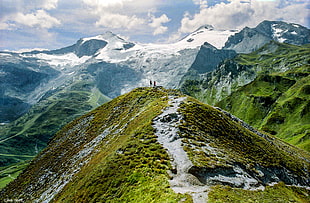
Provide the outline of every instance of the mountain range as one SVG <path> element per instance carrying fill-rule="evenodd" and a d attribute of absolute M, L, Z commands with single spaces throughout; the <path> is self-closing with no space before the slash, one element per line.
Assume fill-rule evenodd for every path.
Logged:
<path fill-rule="evenodd" d="M 281 181 L 288 185 L 309 185 L 309 154 L 274 137 L 274 135 L 309 152 L 309 52 L 310 30 L 297 24 L 278 21 L 264 21 L 254 28 L 245 28 L 241 30 L 218 30 L 209 25 L 203 26 L 179 41 L 171 44 L 143 44 L 126 40 L 110 32 L 98 36 L 80 39 L 73 45 L 52 51 L 0 52 L 0 136 L 0 186 L 3 187 L 22 171 L 33 157 L 42 151 L 19 177 L 2 192 L 4 200 L 19 196 L 22 200 L 84 201 L 92 199 L 100 201 L 112 201 L 113 197 L 121 201 L 140 201 L 138 194 L 145 189 L 149 191 L 144 200 L 151 199 L 162 189 L 158 201 L 166 198 L 197 202 L 208 197 L 212 203 L 218 196 L 226 203 L 225 194 L 235 200 L 250 196 L 254 198 L 267 197 L 272 193 L 282 193 L 288 190 L 287 201 L 292 197 L 301 201 L 307 198 L 304 188 L 287 187 L 283 183 L 271 188 L 272 183 Z M 177 141 L 185 151 L 180 154 L 191 164 L 188 168 L 177 168 L 177 157 L 171 157 L 173 153 L 160 137 L 164 132 L 173 134 L 169 142 Z M 203 104 L 178 92 L 161 88 L 136 88 L 150 85 L 150 81 L 156 81 L 159 86 L 177 89 L 217 108 Z M 133 165 L 124 175 L 116 174 L 114 170 L 126 164 Z M 169 111 L 169 105 L 175 113 L 160 116 L 160 112 Z M 113 187 L 109 188 L 99 180 L 103 177 Z M 212 117 L 220 123 L 199 119 Z M 146 148 L 147 157 L 136 152 Z M 107 193 L 103 194 L 96 190 L 102 186 Z M 264 160 L 253 154 L 263 154 L 262 149 L 265 153 Z M 156 181 L 147 187 L 148 178 Z M 107 169 L 106 173 L 101 173 L 100 167 Z M 130 137 L 121 135 L 129 131 Z M 236 135 L 236 131 L 241 132 L 242 136 Z M 259 132 L 251 126 L 266 132 Z M 91 116 L 99 113 L 102 117 Z M 248 150 L 248 145 L 256 145 Z M 82 191 L 78 195 L 72 191 Z M 217 177 L 228 176 L 222 180 Z M 297 159 L 296 165 L 290 164 Z M 94 176 L 85 176 L 88 172 Z M 95 163 L 91 168 L 88 163 Z M 135 192 L 128 191 L 127 186 Z M 247 192 L 252 189 L 258 192 Z M 222 136 L 216 137 L 216 132 Z M 275 161 L 272 156 L 280 160 Z"/>
<path fill-rule="evenodd" d="M 0 52 L 1 62 L 1 85 L 3 90 L 1 95 L 2 105 L 0 133 L 1 134 L 0 165 L 6 165 L 26 159 L 34 155 L 45 147 L 48 140 L 66 123 L 113 98 L 131 90 L 136 87 L 149 85 L 149 80 L 156 81 L 158 85 L 170 88 L 177 88 L 181 79 L 195 59 L 201 45 L 208 39 L 216 46 L 223 46 L 228 37 L 236 31 L 219 31 L 210 26 L 203 26 L 183 39 L 173 44 L 144 44 L 129 42 L 110 32 L 97 36 L 78 40 L 76 44 L 56 50 L 48 51 L 36 51 L 21 53 Z M 22 78 L 25 74 L 25 79 L 17 80 L 18 76 Z"/>

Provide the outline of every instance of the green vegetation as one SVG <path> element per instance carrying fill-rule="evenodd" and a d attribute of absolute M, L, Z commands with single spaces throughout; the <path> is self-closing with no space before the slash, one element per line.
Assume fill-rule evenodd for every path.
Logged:
<path fill-rule="evenodd" d="M 298 46 L 271 42 L 260 49 L 250 54 L 239 54 L 235 59 L 223 62 L 223 65 L 200 81 L 188 81 L 184 83 L 186 86 L 181 88 L 186 93 L 193 96 L 201 101 L 217 106 L 229 112 L 258 129 L 265 131 L 305 150 L 310 152 L 310 102 L 309 98 L 310 90 L 310 63 L 309 59 L 310 53 L 310 45 Z M 229 86 L 218 84 L 222 80 Z M 244 81 L 252 81 L 250 83 Z"/>
<path fill-rule="evenodd" d="M 217 104 L 219 107 L 223 108 L 252 125 L 257 128 L 277 136 L 288 142 L 308 151 L 310 150 L 309 136 L 310 122 L 310 113 L 309 108 L 310 104 L 309 95 L 306 90 L 310 83 L 310 76 L 295 80 L 286 76 L 272 74 L 260 76 L 251 83 L 239 89 Z"/>
<path fill-rule="evenodd" d="M 167 104 L 167 92 L 158 91 L 157 89 L 147 88 L 144 89 L 140 88 L 130 93 L 120 97 L 105 105 L 97 109 L 91 113 L 95 117 L 92 121 L 92 131 L 97 134 L 98 130 L 103 124 L 107 126 L 116 125 L 120 127 L 126 125 L 124 131 L 110 138 L 109 142 L 105 142 L 100 147 L 100 151 L 92 160 L 78 175 L 78 177 L 67 185 L 65 191 L 55 198 L 55 202 L 68 202 L 73 201 L 86 202 L 177 202 L 185 196 L 176 194 L 169 188 L 168 177 L 166 171 L 170 168 L 168 155 L 157 141 L 154 130 L 151 126 L 152 120 Z M 112 110 L 119 107 L 121 111 L 117 110 Z M 131 122 L 131 118 L 134 118 Z"/>
<path fill-rule="evenodd" d="M 0 166 L 7 166 L 25 160 L 27 160 L 33 157 L 40 151 L 45 148 L 50 138 L 67 123 L 109 100 L 105 97 L 95 88 L 93 88 L 93 83 L 86 81 L 79 81 L 70 86 L 65 89 L 59 89 L 57 93 L 53 96 L 46 95 L 39 103 L 35 105 L 23 116 L 14 122 L 4 126 L 0 126 Z"/>
<path fill-rule="evenodd" d="M 18 179 L 18 181 L 13 182 L 5 189 L 7 197 L 14 196 L 14 191 L 19 191 L 20 198 L 37 198 L 47 185 L 38 183 L 34 186 L 29 186 L 45 173 L 39 169 L 45 166 L 50 171 L 55 171 L 59 172 L 67 170 L 63 164 L 69 162 L 73 155 L 81 150 L 85 144 L 99 135 L 107 129 L 111 130 L 100 146 L 97 147 L 98 151 L 92 158 L 90 162 L 75 176 L 73 180 L 66 185 L 64 190 L 54 198 L 53 202 L 68 202 L 72 201 L 81 202 L 161 202 L 179 202 L 179 200 L 190 201 L 189 196 L 185 195 L 175 194 L 169 186 L 169 177 L 166 171 L 171 167 L 169 163 L 169 158 L 167 153 L 157 141 L 153 128 L 151 127 L 152 119 L 159 114 L 167 104 L 168 94 L 177 94 L 175 91 L 150 88 L 138 88 L 138 89 L 117 98 L 105 104 L 100 107 L 65 126 L 53 139 L 49 144 L 49 147 L 41 152 L 38 157 Z M 55 161 L 61 156 L 61 162 Z"/>
<path fill-rule="evenodd" d="M 308 153 L 291 146 L 271 136 L 267 136 L 267 139 L 261 137 L 244 128 L 239 124 L 233 121 L 220 111 L 216 110 L 209 106 L 201 103 L 196 100 L 189 98 L 188 103 L 181 106 L 181 111 L 184 116 L 184 122 L 180 127 L 181 132 L 180 135 L 185 138 L 185 142 L 184 149 L 188 152 L 191 159 L 195 166 L 214 169 L 218 167 L 226 168 L 230 168 L 235 164 L 244 166 L 249 173 L 257 174 L 257 168 L 262 166 L 266 168 L 279 168 L 283 167 L 301 176 L 307 177 L 307 169 L 310 164 L 299 158 L 301 156 L 310 159 L 310 157 Z M 207 145 L 211 146 L 217 153 L 207 153 L 201 148 Z M 267 141 L 272 139 L 272 143 Z M 306 164 L 306 170 L 304 167 Z"/>
<path fill-rule="evenodd" d="M 54 196 L 51 202 L 172 202 L 193 202 L 190 194 L 176 194 L 169 185 L 169 176 L 166 170 L 173 170 L 166 150 L 158 143 L 152 124 L 154 118 L 159 115 L 168 104 L 168 95 L 182 96 L 178 91 L 159 88 L 138 88 L 128 93 L 116 98 L 77 119 L 63 127 L 53 138 L 48 145 L 31 163 L 23 173 L 0 192 L 0 202 L 5 199 L 18 198 L 29 203 L 37 199 L 53 185 L 60 181 L 65 181 L 62 176 L 71 176 L 65 172 L 72 172 L 70 167 L 77 154 L 84 152 L 88 143 L 101 136 L 105 135 L 90 155 L 84 157 L 74 164 L 81 166 L 79 171 L 68 182 L 61 191 Z M 310 159 L 309 153 L 291 146 L 272 136 L 261 137 L 244 128 L 237 122 L 232 120 L 226 115 L 210 106 L 189 97 L 181 105 L 179 110 L 183 116 L 180 126 L 180 135 L 183 139 L 183 146 L 194 166 L 190 172 L 195 175 L 195 169 L 202 171 L 233 168 L 236 164 L 252 176 L 259 176 L 258 168 L 264 168 L 271 171 L 285 169 L 299 178 L 304 179 L 308 177 L 309 164 L 305 159 Z M 219 185 L 212 187 L 209 193 L 209 202 L 239 202 L 260 200 L 264 202 L 277 201 L 283 194 L 283 200 L 301 202 L 309 200 L 306 189 L 285 186 L 281 183 L 272 187 L 268 187 L 263 191 L 250 191 Z M 207 153 L 208 146 L 212 148 L 213 152 Z M 88 159 L 86 165 L 81 164 Z"/>
<path fill-rule="evenodd" d="M 289 203 L 287 202 L 296 203 L 306 203 L 310 202 L 309 190 L 302 188 L 290 186 L 285 186 L 285 183 L 280 183 L 273 186 L 268 186 L 263 190 L 252 191 L 233 188 L 227 186 L 223 186 L 219 185 L 212 188 L 211 192 L 209 194 L 209 201 L 207 202 L 214 203 L 228 203 L 226 202 L 235 203 Z"/>
<path fill-rule="evenodd" d="M 17 178 L 18 175 L 26 168 L 29 163 L 29 161 L 23 161 L 25 162 L 20 162 L 16 164 L 13 164 L 9 166 L 4 167 L 0 167 L 0 189 L 4 188 L 8 183 Z"/>

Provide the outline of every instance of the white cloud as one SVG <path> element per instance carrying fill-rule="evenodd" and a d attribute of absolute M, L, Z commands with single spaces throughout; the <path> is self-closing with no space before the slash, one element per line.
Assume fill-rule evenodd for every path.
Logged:
<path fill-rule="evenodd" d="M 282 20 L 302 24 L 306 24 L 307 14 L 309 13 L 309 9 L 307 9 L 307 2 L 298 0 L 288 2 L 289 4 L 284 4 L 288 1 L 282 0 L 277 0 L 273 1 L 267 0 L 250 0 L 246 1 L 242 0 L 229 0 L 228 4 L 223 2 L 210 7 L 200 9 L 199 13 L 192 15 L 185 13 L 183 18 L 181 21 L 181 26 L 179 31 L 183 33 L 191 32 L 201 25 L 208 24 L 214 25 L 216 28 L 225 29 L 243 28 L 245 26 L 255 26 L 260 22 L 264 20 Z M 197 4 L 199 0 L 195 0 Z"/>
<path fill-rule="evenodd" d="M 84 4 L 90 7 L 93 13 L 97 13 L 99 16 L 104 11 L 112 13 L 117 13 L 125 15 L 131 15 L 141 13 L 148 13 L 148 11 L 154 9 L 158 3 L 158 0 L 146 0 L 148 1 L 142 0 L 83 0 Z"/>
<path fill-rule="evenodd" d="M 83 2 L 88 8 L 88 9 L 97 19 L 95 23 L 96 27 L 102 27 L 115 29 L 138 30 L 149 30 L 153 32 L 153 35 L 156 35 L 164 33 L 168 30 L 168 27 L 161 25 L 171 20 L 164 14 L 157 18 L 149 13 L 151 12 L 154 13 L 156 12 L 156 6 L 159 2 L 155 0 L 147 0 L 149 1 L 141 0 L 96 0 L 98 1 L 90 0 L 83 0 Z M 151 27 L 153 30 L 148 29 Z"/>
<path fill-rule="evenodd" d="M 17 28 L 21 25 L 23 26 L 36 27 L 47 29 L 51 28 L 60 24 L 60 21 L 46 12 L 47 10 L 56 9 L 58 4 L 58 0 L 33 0 L 29 1 L 23 0 L 14 0 L 6 1 L 8 0 L 3 0 L 1 12 L 2 12 L 0 23 L 0 30 L 8 30 L 12 29 Z"/>
<path fill-rule="evenodd" d="M 9 50 L 14 51 L 25 48 L 27 48 L 31 49 L 35 47 L 40 48 L 56 48 L 63 47 L 59 42 L 58 38 L 58 34 L 56 33 L 51 32 L 45 29 L 35 29 L 31 28 L 33 29 L 18 29 L 17 31 L 3 32 L 1 33 L 7 33 L 5 39 L 5 40 L 0 38 L 0 48 Z"/>
<path fill-rule="evenodd" d="M 120 7 L 124 7 L 122 6 L 128 2 L 130 2 L 133 0 L 95 0 L 97 1 L 91 0 L 83 0 L 84 3 L 90 6 L 98 8 L 103 8 Z"/>
<path fill-rule="evenodd" d="M 55 9 L 57 8 L 58 0 L 36 0 L 35 3 L 36 1 L 36 6 L 40 5 L 41 2 L 41 7 L 44 9 L 48 10 Z"/>
<path fill-rule="evenodd" d="M 137 17 L 134 13 L 130 13 L 130 9 L 129 11 L 128 6 L 132 1 L 133 0 L 95 0 L 97 1 L 89 0 L 83 0 L 84 4 L 88 6 L 91 13 L 96 16 L 97 19 L 95 23 L 96 27 L 119 28 L 131 29 L 136 28 L 144 24 L 145 20 L 142 18 Z"/>
<path fill-rule="evenodd" d="M 100 16 L 100 17 L 99 21 L 96 22 L 96 26 L 100 27 L 101 26 L 113 28 L 122 28 L 131 29 L 139 26 L 145 23 L 145 20 L 141 18 L 136 17 L 135 15 L 131 16 L 129 16 L 118 14 L 111 13 L 107 13 L 105 14 Z"/>
<path fill-rule="evenodd" d="M 153 33 L 153 35 L 156 35 L 165 33 L 168 29 L 168 27 L 161 25 L 168 22 L 172 19 L 169 19 L 166 14 L 164 14 L 157 18 L 154 16 L 150 14 L 148 15 L 151 17 L 151 21 L 153 22 L 149 23 L 149 26 L 155 29 Z"/>
<path fill-rule="evenodd" d="M 0 22 L 0 30 L 9 30 L 10 29 L 10 25 L 8 23 L 4 22 Z"/>
<path fill-rule="evenodd" d="M 194 4 L 199 5 L 200 5 L 201 10 L 203 8 L 207 8 L 208 2 L 207 0 L 192 0 Z"/>
<path fill-rule="evenodd" d="M 14 17 L 14 21 L 19 24 L 31 27 L 38 27 L 48 29 L 50 28 L 61 24 L 60 21 L 53 17 L 49 15 L 46 11 L 42 10 L 38 10 L 34 13 L 31 13 L 27 14 L 19 13 Z"/>

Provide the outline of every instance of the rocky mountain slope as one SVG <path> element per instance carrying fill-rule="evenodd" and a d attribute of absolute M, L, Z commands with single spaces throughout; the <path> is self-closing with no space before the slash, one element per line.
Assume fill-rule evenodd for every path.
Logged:
<path fill-rule="evenodd" d="M 276 41 L 282 43 L 286 43 L 296 45 L 302 45 L 310 43 L 310 30 L 300 25 L 292 23 L 288 23 L 280 21 L 269 21 L 265 20 L 254 28 L 250 28 L 246 27 L 238 33 L 230 37 L 225 44 L 224 49 L 230 49 L 234 50 L 239 53 L 249 53 L 254 51 L 260 48 L 267 43 L 271 41 Z"/>
<path fill-rule="evenodd" d="M 310 53 L 309 45 L 299 46 L 284 44 L 275 42 L 271 42 L 255 52 L 248 54 L 239 55 L 234 59 L 225 61 L 214 72 L 203 75 L 200 80 L 189 80 L 185 82 L 182 88 L 183 92 L 196 97 L 205 102 L 211 104 L 215 104 L 239 117 L 254 126 L 258 128 L 282 138 L 309 151 L 309 135 L 308 131 L 310 122 L 309 117 L 309 90 L 308 92 L 310 66 L 308 57 Z"/>
<path fill-rule="evenodd" d="M 199 51 L 193 63 L 188 70 L 184 75 L 181 80 L 179 86 L 182 87 L 184 83 L 185 82 L 189 80 L 198 80 L 202 77 L 200 76 L 213 71 L 217 68 L 217 66 L 220 64 L 225 60 L 234 58 L 237 54 L 234 50 L 230 50 L 218 49 L 210 44 L 206 42 L 201 46 Z"/>
<path fill-rule="evenodd" d="M 24 58 L 16 54 L 0 53 L 1 60 L 0 61 L 0 118 L 0 123 L 9 122 L 14 120 L 24 113 L 30 108 L 32 104 L 36 103 L 40 98 L 36 97 L 36 95 L 32 94 L 32 90 L 39 88 L 41 84 L 53 79 L 59 75 L 58 71 L 46 65 L 41 65 L 37 63 L 37 60 L 33 59 Z"/>
<path fill-rule="evenodd" d="M 285 143 L 272 136 L 259 133 L 223 110 L 201 103 L 194 99 L 181 94 L 173 90 L 167 90 L 160 88 L 138 88 L 107 103 L 67 125 L 60 131 L 56 135 L 45 150 L 40 153 L 20 176 L 1 191 L 0 201 L 16 198 L 26 202 L 38 201 L 53 202 L 71 201 L 76 202 L 150 202 L 180 202 L 208 202 L 229 190 L 232 198 L 243 198 L 243 194 L 251 194 L 255 198 L 259 198 L 263 195 L 266 201 L 278 198 L 285 200 L 293 199 L 303 201 L 309 200 L 305 186 L 309 186 L 309 154 Z M 269 196 L 271 191 L 282 192 L 283 189 L 291 192 L 280 196 L 276 192 Z M 282 183 L 289 185 L 297 185 L 300 187 L 286 186 Z M 281 181 L 281 185 L 270 186 Z"/>

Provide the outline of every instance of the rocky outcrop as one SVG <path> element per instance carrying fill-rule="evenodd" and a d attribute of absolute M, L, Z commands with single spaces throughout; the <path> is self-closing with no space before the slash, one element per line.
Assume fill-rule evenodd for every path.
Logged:
<path fill-rule="evenodd" d="M 246 27 L 238 33 L 232 36 L 230 36 L 225 45 L 224 49 L 230 49 L 234 50 L 239 53 L 249 53 L 254 51 L 260 48 L 264 45 L 273 40 L 278 42 L 291 44 L 298 45 L 302 45 L 310 43 L 310 30 L 307 28 L 296 24 L 283 22 L 279 21 L 263 21 L 258 26 L 254 28 L 250 28 Z"/>
<path fill-rule="evenodd" d="M 205 43 L 200 49 L 197 55 L 195 60 L 191 66 L 189 70 L 193 70 L 197 71 L 198 74 L 202 74 L 204 73 L 211 72 L 216 69 L 216 68 L 219 64 L 225 60 L 233 58 L 238 54 L 235 51 L 231 50 L 227 50 L 217 49 L 211 45 L 207 43 Z"/>

